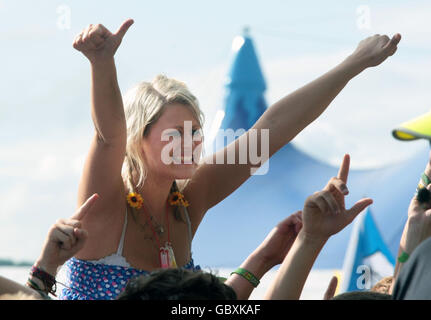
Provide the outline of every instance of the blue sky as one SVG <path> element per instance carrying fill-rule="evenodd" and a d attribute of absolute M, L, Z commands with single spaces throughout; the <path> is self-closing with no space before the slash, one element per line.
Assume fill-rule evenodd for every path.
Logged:
<path fill-rule="evenodd" d="M 297 136 L 294 142 L 301 148 L 314 156 L 337 165 L 346 151 L 352 155 L 352 167 L 372 167 L 400 161 L 414 154 L 425 142 L 402 143 L 393 139 L 390 132 L 397 124 L 429 111 L 431 96 L 429 88 L 431 61 L 431 4 L 426 1 L 277 1 L 273 0 L 261 1 L 48 1 L 0 0 L 1 91 L 0 100 L 0 244 L 0 256 L 18 259 L 36 259 L 49 226 L 59 218 L 68 216 L 74 211 L 77 185 L 83 160 L 93 132 L 89 109 L 89 64 L 83 56 L 72 48 L 73 37 L 89 24 L 101 23 L 113 31 L 128 17 L 135 20 L 116 55 L 120 85 L 123 92 L 139 81 L 150 80 L 159 72 L 183 80 L 197 96 L 206 115 L 206 124 L 204 131 L 208 132 L 216 111 L 223 107 L 224 83 L 232 57 L 232 40 L 248 25 L 254 41 L 267 84 L 266 101 L 270 104 L 333 67 L 354 50 L 360 40 L 376 33 L 392 35 L 398 31 L 403 36 L 398 52 L 383 65 L 366 71 L 351 82 L 321 117 Z"/>

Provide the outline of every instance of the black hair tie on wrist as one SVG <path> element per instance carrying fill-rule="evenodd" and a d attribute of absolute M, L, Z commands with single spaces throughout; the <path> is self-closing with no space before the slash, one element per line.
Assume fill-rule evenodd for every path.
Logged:
<path fill-rule="evenodd" d="M 418 191 L 416 198 L 417 198 L 418 202 L 422 204 L 427 203 L 431 200 L 431 195 L 430 191 L 426 188 L 420 188 Z"/>

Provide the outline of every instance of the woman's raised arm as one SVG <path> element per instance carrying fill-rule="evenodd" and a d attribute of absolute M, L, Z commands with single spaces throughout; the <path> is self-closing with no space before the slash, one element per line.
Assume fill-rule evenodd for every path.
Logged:
<path fill-rule="evenodd" d="M 133 20 L 129 19 L 124 22 L 116 32 L 112 33 L 102 25 L 90 25 L 76 37 L 73 44 L 74 48 L 81 52 L 89 59 L 91 66 L 91 113 L 95 128 L 95 133 L 85 164 L 78 191 L 78 205 L 82 204 L 91 195 L 98 192 L 105 201 L 98 202 L 96 213 L 103 211 L 117 209 L 111 207 L 113 197 L 122 197 L 124 192 L 122 192 L 123 185 L 121 175 L 121 169 L 125 154 L 127 135 L 126 123 L 121 93 L 118 84 L 114 59 L 114 55 L 129 27 L 133 24 Z"/>
<path fill-rule="evenodd" d="M 203 161 L 198 168 L 188 188 L 189 198 L 193 198 L 195 191 L 199 194 L 199 199 L 191 199 L 195 205 L 199 207 L 199 212 L 204 212 L 224 199 L 234 191 L 253 174 L 253 167 L 256 171 L 256 161 L 250 158 L 249 148 L 257 148 L 258 154 L 260 150 L 262 162 L 270 157 L 278 150 L 289 142 L 300 132 L 323 112 L 350 80 L 367 68 L 378 65 L 396 52 L 401 36 L 397 34 L 391 39 L 386 36 L 376 35 L 362 40 L 355 51 L 340 64 L 320 77 L 283 98 L 267 109 L 250 130 L 223 149 Z M 235 158 L 234 164 L 227 163 L 226 158 L 233 154 Z M 201 217 L 195 217 L 196 221 L 200 221 Z M 223 163 L 219 162 L 224 159 Z"/>

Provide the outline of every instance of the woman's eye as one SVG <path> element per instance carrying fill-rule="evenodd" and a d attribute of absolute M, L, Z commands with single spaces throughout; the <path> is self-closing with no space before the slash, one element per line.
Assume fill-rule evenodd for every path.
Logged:
<path fill-rule="evenodd" d="M 168 135 L 170 137 L 181 137 L 181 132 L 177 131 L 171 131 L 173 132 L 169 132 Z"/>

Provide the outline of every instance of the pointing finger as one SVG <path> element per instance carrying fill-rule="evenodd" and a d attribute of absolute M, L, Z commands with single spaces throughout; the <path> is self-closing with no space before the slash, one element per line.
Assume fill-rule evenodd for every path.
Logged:
<path fill-rule="evenodd" d="M 337 288 L 338 282 L 338 278 L 335 276 L 334 275 L 331 279 L 327 289 L 324 295 L 324 300 L 329 300 L 333 298 L 335 294 Z"/>
<path fill-rule="evenodd" d="M 71 218 L 72 219 L 78 220 L 82 220 L 87 213 L 88 213 L 95 203 L 99 197 L 100 196 L 96 193 L 86 200 L 86 201 L 77 211 Z"/>
<path fill-rule="evenodd" d="M 349 154 L 345 154 L 341 165 L 337 176 L 340 179 L 345 183 L 347 183 L 348 176 L 350 163 L 350 158 Z"/>

